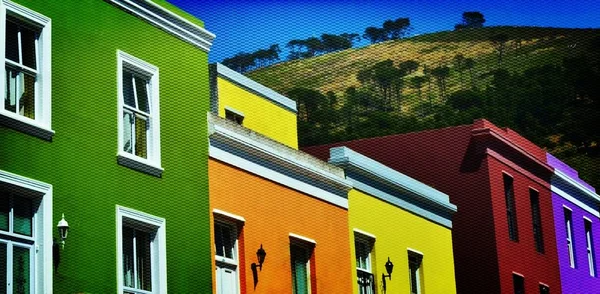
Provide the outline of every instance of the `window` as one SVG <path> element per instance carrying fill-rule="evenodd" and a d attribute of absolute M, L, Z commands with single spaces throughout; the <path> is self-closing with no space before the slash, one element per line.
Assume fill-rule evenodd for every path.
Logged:
<path fill-rule="evenodd" d="M 0 105 L 0 123 L 9 127 L 49 140 L 54 133 L 51 129 L 50 109 L 51 105 L 51 90 L 50 85 L 51 81 L 50 58 L 51 49 L 50 32 L 50 19 L 36 12 L 7 0 L 0 0 L 0 20 L 3 28 L 0 33 L 2 40 L 0 51 L 0 58 L 4 61 L 5 67 L 0 80 L 0 86 L 3 90 L 3 101 Z"/>
<path fill-rule="evenodd" d="M 539 202 L 539 193 L 531 188 L 530 191 L 530 198 L 532 218 L 533 230 L 536 249 L 539 253 L 544 253 L 544 247 L 542 227 L 541 222 L 541 218 Z"/>
<path fill-rule="evenodd" d="M 548 285 L 542 284 L 540 282 L 539 287 L 540 294 L 550 294 L 550 289 Z"/>
<path fill-rule="evenodd" d="M 290 234 L 290 247 L 291 265 L 293 294 L 311 294 L 316 287 L 315 283 L 316 279 L 314 270 L 315 268 L 313 251 L 316 243 L 314 240 L 293 234 Z"/>
<path fill-rule="evenodd" d="M 422 286 L 421 267 L 423 256 L 421 253 L 415 251 L 409 250 L 408 252 L 409 272 L 410 286 L 411 294 L 422 294 Z"/>
<path fill-rule="evenodd" d="M 503 173 L 505 199 L 507 215 L 509 234 L 509 238 L 514 241 L 518 241 L 518 232 L 516 214 L 515 203 L 513 182 L 513 178 Z"/>
<path fill-rule="evenodd" d="M 569 263 L 571 268 L 575 268 L 576 267 L 574 255 L 574 243 L 573 234 L 572 215 L 572 211 L 569 209 L 563 206 L 565 224 L 566 232 L 566 238 L 568 249 L 569 259 Z"/>
<path fill-rule="evenodd" d="M 590 220 L 586 219 L 584 220 L 585 226 L 586 246 L 586 250 L 588 259 L 589 271 L 590 276 L 596 276 L 595 262 L 593 248 L 592 222 Z"/>
<path fill-rule="evenodd" d="M 364 235 L 355 232 L 355 244 L 356 262 L 357 280 L 359 292 L 357 293 L 364 294 L 375 294 L 374 283 L 374 276 L 372 270 L 372 253 L 374 241 L 373 239 Z"/>
<path fill-rule="evenodd" d="M 236 110 L 229 107 L 225 107 L 225 118 L 236 123 L 242 126 L 244 118 L 244 114 L 239 111 Z"/>
<path fill-rule="evenodd" d="M 132 294 L 166 293 L 166 251 L 165 220 L 148 214 L 127 208 L 117 206 L 117 229 L 118 247 L 117 270 L 119 282 L 119 293 Z"/>
<path fill-rule="evenodd" d="M 5 172 L 0 170 L 0 293 L 43 293 L 45 289 L 52 286 L 52 233 L 52 206 L 51 185 L 35 181 Z"/>
<path fill-rule="evenodd" d="M 118 155 L 119 163 L 134 169 L 157 176 L 161 175 L 163 170 L 161 166 L 160 157 L 159 105 L 158 68 L 123 52 L 118 50 L 118 102 L 119 108 Z"/>
<path fill-rule="evenodd" d="M 218 218 L 215 215 L 214 228 L 214 239 L 215 253 L 217 294 L 235 294 L 239 293 L 239 268 L 238 247 L 239 231 L 235 223 L 228 221 L 223 218 Z"/>
<path fill-rule="evenodd" d="M 525 290 L 524 277 L 521 275 L 514 273 L 513 274 L 513 282 L 514 294 L 525 294 Z"/>

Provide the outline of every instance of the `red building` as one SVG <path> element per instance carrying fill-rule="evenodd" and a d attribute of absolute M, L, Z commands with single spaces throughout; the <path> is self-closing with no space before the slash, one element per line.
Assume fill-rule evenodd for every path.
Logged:
<path fill-rule="evenodd" d="M 561 289 L 549 182 L 554 170 L 546 164 L 544 151 L 509 128 L 502 129 L 485 120 L 476 120 L 473 124 L 413 133 L 395 135 L 303 148 L 307 152 L 325 160 L 329 157 L 329 148 L 337 146 L 346 146 L 449 195 L 451 202 L 457 205 L 458 211 L 453 218 L 453 240 L 457 285 L 457 293 L 549 293 L 559 293 Z"/>

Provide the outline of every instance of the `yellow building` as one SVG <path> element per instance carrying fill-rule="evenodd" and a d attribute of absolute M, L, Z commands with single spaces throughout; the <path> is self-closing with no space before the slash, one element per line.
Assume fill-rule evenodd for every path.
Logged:
<path fill-rule="evenodd" d="M 353 293 L 386 293 L 447 294 L 456 293 L 452 241 L 452 216 L 456 211 L 456 206 L 449 202 L 448 196 L 426 185 L 381 164 L 346 147 L 337 147 L 330 150 L 330 163 L 344 168 L 347 179 L 351 181 L 354 187 L 349 194 L 349 216 L 351 251 L 355 258 L 352 262 L 355 280 Z"/>
<path fill-rule="evenodd" d="M 210 66 L 211 81 L 211 112 L 221 117 L 230 119 L 249 129 L 297 150 L 298 148 L 297 123 L 297 116 L 296 103 L 288 98 L 216 62 Z"/>

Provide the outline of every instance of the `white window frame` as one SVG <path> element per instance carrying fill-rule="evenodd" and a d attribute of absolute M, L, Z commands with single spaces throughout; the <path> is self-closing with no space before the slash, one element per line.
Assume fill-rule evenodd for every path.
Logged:
<path fill-rule="evenodd" d="M 122 293 L 125 291 L 134 293 L 147 294 L 153 293 L 160 294 L 167 293 L 167 278 L 166 255 L 166 220 L 137 210 L 117 205 L 116 210 L 117 256 L 117 283 L 118 293 Z M 155 239 L 152 243 L 151 248 L 152 284 L 152 291 L 148 291 L 124 287 L 123 272 L 123 241 L 122 228 L 124 223 L 129 221 L 141 223 L 153 229 L 155 233 Z"/>
<path fill-rule="evenodd" d="M 596 276 L 595 259 L 593 248 L 592 222 L 589 218 L 585 217 L 584 218 L 584 227 L 586 243 L 586 253 L 587 255 L 589 272 L 590 276 L 594 277 Z M 589 225 L 589 230 L 588 227 L 588 223 Z"/>
<path fill-rule="evenodd" d="M 117 115 L 118 129 L 118 150 L 117 155 L 118 163 L 136 170 L 160 177 L 164 170 L 161 166 L 160 128 L 159 85 L 159 69 L 155 66 L 120 50 L 117 50 L 117 73 L 118 111 Z M 147 158 L 143 158 L 124 151 L 123 113 L 125 108 L 123 93 L 123 70 L 126 67 L 140 73 L 149 79 L 150 86 L 148 93 L 148 101 L 150 109 L 149 116 L 150 121 L 147 139 Z"/>
<path fill-rule="evenodd" d="M 407 252 L 408 252 L 407 256 L 409 269 L 409 288 L 411 291 L 411 293 L 421 294 L 422 292 L 422 267 L 424 255 L 422 252 L 409 248 L 407 248 Z M 410 256 L 415 256 L 420 259 L 420 262 L 418 267 L 415 272 L 415 273 L 414 277 L 412 274 L 412 265 L 410 262 Z M 412 292 L 412 281 L 413 277 L 416 279 L 416 288 L 417 286 L 416 292 Z"/>
<path fill-rule="evenodd" d="M 290 250 L 292 246 L 300 247 L 305 249 L 308 255 L 308 259 L 306 263 L 307 286 L 308 294 L 312 294 L 312 282 L 311 261 L 316 245 L 316 241 L 313 239 L 296 234 L 292 233 L 289 233 L 290 243 Z M 290 264 L 291 266 L 292 259 L 290 255 Z M 292 289 L 292 293 L 294 293 L 296 289 Z M 292 280 L 294 277 L 292 274 Z"/>
<path fill-rule="evenodd" d="M 52 196 L 53 190 L 52 185 L 4 171 L 0 169 L 0 184 L 10 189 L 14 189 L 20 193 L 26 193 L 30 195 L 39 202 L 38 210 L 34 212 L 32 223 L 33 244 L 32 257 L 33 266 L 32 275 L 32 288 L 34 293 L 52 293 L 53 277 L 53 245 L 52 234 L 53 230 L 52 221 Z M 10 233 L 3 233 L 3 235 L 10 235 Z"/>
<path fill-rule="evenodd" d="M 568 250 L 569 258 L 569 266 L 572 268 L 576 268 L 575 258 L 574 251 L 573 227 L 573 225 L 572 210 L 569 208 L 563 205 L 563 212 L 566 230 L 566 238 Z M 569 218 L 567 218 L 567 213 L 569 213 Z"/>
<path fill-rule="evenodd" d="M 218 271 L 219 263 L 229 267 L 235 268 L 235 273 L 237 282 L 236 289 L 236 293 L 240 293 L 241 289 L 240 274 L 242 269 L 240 268 L 239 253 L 239 239 L 240 227 L 244 225 L 245 220 L 243 217 L 239 216 L 219 210 L 213 209 L 214 222 L 213 227 L 216 225 L 227 226 L 231 229 L 232 234 L 235 239 L 233 251 L 233 258 L 229 258 L 216 255 L 216 247 L 215 248 L 215 254 L 214 258 L 215 262 L 215 270 Z M 215 275 L 215 282 L 217 283 L 215 291 L 219 294 L 219 284 L 218 286 L 219 279 L 216 272 Z M 216 232 L 213 232 L 213 246 L 216 246 L 215 237 Z"/>
<path fill-rule="evenodd" d="M 0 23 L 2 23 L 2 29 L 0 29 L 0 40 L 2 40 L 0 48 L 0 59 L 5 67 L 6 62 L 5 51 L 6 30 L 4 30 L 8 14 L 25 23 L 35 26 L 40 30 L 39 37 L 36 41 L 36 74 L 35 97 L 35 120 L 4 109 L 4 90 L 6 77 L 4 68 L 0 72 L 0 92 L 2 90 L 0 108 L 0 124 L 37 137 L 47 140 L 51 140 L 55 132 L 51 128 L 51 37 L 51 19 L 41 14 L 8 0 L 0 0 Z"/>
<path fill-rule="evenodd" d="M 357 263 L 356 267 L 356 271 L 359 271 L 374 275 L 372 267 L 372 259 L 375 241 L 374 235 L 361 231 L 357 229 L 354 229 L 354 237 L 355 243 L 359 242 L 367 245 L 370 250 L 368 254 L 366 262 L 367 268 L 361 268 Z M 356 244 L 355 246 L 355 255 L 358 255 L 358 252 L 356 252 Z M 376 283 L 375 277 L 373 277 L 373 283 Z M 368 294 L 375 294 L 368 291 Z M 374 289 L 375 284 L 371 287 Z M 358 291 L 360 294 L 360 286 Z M 357 281 L 358 283 L 358 277 L 356 277 Z"/>

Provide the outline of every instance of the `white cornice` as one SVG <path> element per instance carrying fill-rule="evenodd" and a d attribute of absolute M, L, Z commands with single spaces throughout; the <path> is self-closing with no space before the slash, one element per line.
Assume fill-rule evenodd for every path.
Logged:
<path fill-rule="evenodd" d="M 273 103 L 290 111 L 297 114 L 297 106 L 296 102 L 284 96 L 269 88 L 264 86 L 241 74 L 219 63 L 215 63 L 210 67 L 220 76 L 249 90 L 257 94 Z"/>
<path fill-rule="evenodd" d="M 0 170 L 0 181 L 8 183 L 13 185 L 27 188 L 27 189 L 36 191 L 42 193 L 47 193 L 52 190 L 52 185 L 42 182 L 28 178 L 17 175 L 6 171 Z"/>
<path fill-rule="evenodd" d="M 576 181 L 570 177 L 566 174 L 555 168 L 554 173 L 554 174 L 572 187 L 576 189 L 584 194 L 593 200 L 599 203 L 600 203 L 600 195 L 592 191 L 580 183 Z"/>
<path fill-rule="evenodd" d="M 153 25 L 201 49 L 206 52 L 210 51 L 215 35 L 200 26 L 189 21 L 159 5 L 149 0 L 108 0 L 124 10 L 133 14 L 147 21 Z"/>
<path fill-rule="evenodd" d="M 444 210 L 451 212 L 456 212 L 457 208 L 454 204 L 450 203 L 448 195 L 445 194 L 397 171 L 386 166 L 374 160 L 354 151 L 347 147 L 336 147 L 330 149 L 330 157 L 329 162 L 335 165 L 341 166 L 351 170 L 356 171 L 377 181 L 385 184 L 394 189 L 408 192 Z"/>
<path fill-rule="evenodd" d="M 342 169 L 328 164 L 300 151 L 291 148 L 212 114 L 208 113 L 209 129 L 209 156 L 246 170 L 289 187 L 344 208 L 348 208 L 347 192 L 352 188 L 352 183 L 344 178 Z M 259 161 L 248 159 L 244 154 L 248 154 Z M 292 175 L 301 175 L 303 179 L 296 178 Z"/>

